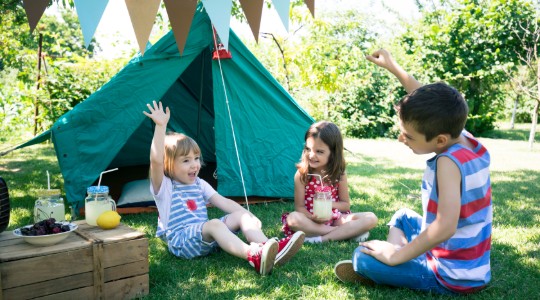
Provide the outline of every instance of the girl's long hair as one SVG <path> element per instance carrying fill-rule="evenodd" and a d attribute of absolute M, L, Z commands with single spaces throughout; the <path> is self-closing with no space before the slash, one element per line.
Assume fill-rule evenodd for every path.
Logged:
<path fill-rule="evenodd" d="M 199 147 L 195 140 L 184 134 L 171 132 L 166 134 L 165 140 L 164 163 L 164 175 L 170 178 L 173 178 L 174 170 L 174 162 L 177 157 L 188 155 L 192 150 L 195 155 L 199 155 L 201 157 L 200 160 L 202 166 L 203 164 L 202 155 Z"/>
<path fill-rule="evenodd" d="M 327 121 L 321 121 L 311 125 L 305 134 L 305 142 L 309 138 L 319 139 L 329 147 L 330 151 L 329 159 L 322 177 L 326 176 L 325 182 L 332 185 L 336 183 L 340 180 L 341 175 L 345 173 L 346 167 L 346 162 L 344 158 L 344 152 L 343 139 L 340 130 L 334 123 Z M 307 183 L 309 181 L 308 174 L 313 172 L 309 166 L 308 153 L 304 145 L 304 149 L 300 161 L 296 166 L 300 174 L 301 179 L 303 183 Z"/>

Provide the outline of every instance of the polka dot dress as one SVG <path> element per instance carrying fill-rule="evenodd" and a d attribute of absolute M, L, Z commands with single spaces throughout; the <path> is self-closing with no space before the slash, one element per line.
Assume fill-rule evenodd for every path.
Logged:
<path fill-rule="evenodd" d="M 305 195 L 304 204 L 306 209 L 311 213 L 313 213 L 313 201 L 316 194 L 316 190 L 321 187 L 321 184 L 317 177 L 313 176 L 312 175 L 311 179 L 305 187 Z M 283 225 L 282 230 L 286 236 L 294 234 L 294 231 L 289 228 L 286 220 L 289 212 L 282 214 L 281 220 Z M 330 186 L 331 198 L 333 202 L 339 202 L 339 182 L 334 185 Z M 342 214 L 338 209 L 334 208 L 332 210 L 332 218 L 324 224 L 328 225 L 332 225 L 335 220 L 340 218 Z M 348 211 L 344 213 L 349 213 Z"/>

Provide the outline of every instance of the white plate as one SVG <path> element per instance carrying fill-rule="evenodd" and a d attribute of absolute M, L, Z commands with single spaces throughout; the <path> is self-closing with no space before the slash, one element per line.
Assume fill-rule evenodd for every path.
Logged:
<path fill-rule="evenodd" d="M 15 229 L 12 233 L 16 236 L 21 237 L 27 242 L 34 245 L 43 246 L 47 246 L 56 244 L 68 237 L 70 233 L 78 228 L 77 224 L 66 222 L 56 222 L 65 225 L 69 225 L 70 229 L 69 231 L 53 234 L 37 236 L 27 236 L 21 234 L 21 228 Z M 27 225 L 22 228 L 29 228 L 33 226 L 34 225 Z"/>

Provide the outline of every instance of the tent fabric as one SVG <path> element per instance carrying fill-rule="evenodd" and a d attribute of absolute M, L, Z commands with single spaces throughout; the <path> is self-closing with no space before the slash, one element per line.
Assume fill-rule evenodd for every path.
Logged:
<path fill-rule="evenodd" d="M 183 55 L 179 54 L 172 31 L 167 34 L 141 56 L 137 55 L 106 84 L 55 122 L 50 130 L 63 177 L 66 197 L 69 202 L 78 206 L 83 203 L 87 187 L 93 184 L 103 171 L 113 168 L 135 165 L 148 165 L 150 147 L 153 134 L 153 122 L 141 112 L 147 110 L 146 104 L 154 100 L 161 101 L 172 110 L 168 126 L 171 131 L 182 132 L 194 138 L 201 148 L 203 161 L 217 163 L 217 191 L 224 196 L 245 196 L 232 133 L 234 129 L 246 192 L 247 196 L 293 198 L 295 164 L 301 156 L 305 131 L 314 121 L 280 85 L 232 31 L 228 48 L 233 58 L 219 61 L 212 59 L 213 41 L 211 21 L 200 5 L 193 20 Z"/>

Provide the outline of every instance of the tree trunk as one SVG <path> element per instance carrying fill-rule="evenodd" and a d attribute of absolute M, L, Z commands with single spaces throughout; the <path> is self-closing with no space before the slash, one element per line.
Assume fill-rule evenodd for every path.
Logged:
<path fill-rule="evenodd" d="M 537 99 L 535 106 L 532 113 L 532 120 L 531 129 L 529 137 L 529 149 L 532 150 L 535 137 L 537 121 L 538 121 L 538 114 L 540 103 L 540 99 Z"/>
<path fill-rule="evenodd" d="M 479 95 L 480 93 L 480 84 L 481 84 L 480 80 L 474 77 L 472 79 L 471 77 L 469 88 L 471 96 L 472 95 Z M 481 101 L 478 99 L 474 99 L 474 101 L 472 101 L 472 106 L 470 102 L 469 105 L 473 107 L 470 107 L 470 114 L 473 115 L 478 115 L 480 112 Z"/>
<path fill-rule="evenodd" d="M 537 98 L 535 104 L 535 106 L 532 113 L 532 120 L 531 129 L 529 137 L 529 149 L 532 150 L 535 137 L 537 121 L 538 121 L 538 114 L 540 103 L 540 61 L 538 58 L 537 61 Z"/>
<path fill-rule="evenodd" d="M 519 95 L 517 95 L 515 100 L 514 101 L 514 105 L 513 107 L 511 120 L 510 129 L 514 129 L 515 123 L 515 118 L 518 104 L 519 100 Z"/>

